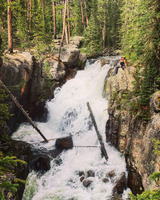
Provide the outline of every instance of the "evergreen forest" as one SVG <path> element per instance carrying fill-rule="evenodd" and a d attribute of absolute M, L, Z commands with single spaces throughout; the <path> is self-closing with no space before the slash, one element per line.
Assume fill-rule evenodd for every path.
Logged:
<path fill-rule="evenodd" d="M 126 99 L 133 99 L 130 108 L 132 112 L 139 111 L 141 119 L 147 122 L 150 120 L 149 112 L 150 106 L 149 102 L 153 93 L 160 90 L 160 0 L 0 0 L 0 56 L 4 56 L 6 52 L 13 53 L 16 51 L 29 51 L 33 50 L 44 55 L 48 52 L 55 53 L 54 40 L 61 39 L 61 45 L 68 44 L 72 36 L 83 36 L 81 51 L 86 53 L 88 57 L 95 57 L 101 55 L 105 49 L 117 49 L 121 51 L 121 55 L 125 56 L 129 66 L 132 65 L 136 67 L 134 90 L 130 91 L 126 94 Z M 158 200 L 160 195 L 160 191 L 149 191 L 137 197 L 131 195 L 131 199 L 135 200 L 148 199 Z M 8 109 L 6 104 L 2 103 L 0 110 L 0 127 L 9 118 Z M 4 91 L 0 91 L 0 101 L 4 103 Z M 160 177 L 159 172 L 151 179 L 159 181 Z M 4 162 L 3 154 L 0 153 L 0 165 Z M 4 196 L 0 186 L 0 196 Z M 15 159 L 7 158 L 9 163 Z M 159 149 L 160 144 L 157 142 L 157 148 Z M 2 170 L 0 166 L 0 175 Z"/>

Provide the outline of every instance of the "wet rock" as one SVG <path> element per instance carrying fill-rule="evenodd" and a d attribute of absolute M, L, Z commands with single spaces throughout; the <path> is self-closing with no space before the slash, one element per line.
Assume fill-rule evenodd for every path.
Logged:
<path fill-rule="evenodd" d="M 91 170 L 87 171 L 87 177 L 95 177 L 95 172 Z"/>
<path fill-rule="evenodd" d="M 86 187 L 86 188 L 90 186 L 93 181 L 92 180 L 88 180 L 86 178 L 83 182 L 84 187 Z"/>
<path fill-rule="evenodd" d="M 105 183 L 109 182 L 109 179 L 105 178 L 104 179 L 103 177 L 102 182 Z"/>
<path fill-rule="evenodd" d="M 124 171 L 121 175 L 121 177 L 116 181 L 116 185 L 114 186 L 113 191 L 115 193 L 122 194 L 123 192 L 123 190 L 125 190 L 127 186 L 127 181 L 126 176 Z"/>
<path fill-rule="evenodd" d="M 81 183 L 85 178 L 83 175 L 80 179 Z"/>
<path fill-rule="evenodd" d="M 54 150 L 50 150 L 46 153 L 49 155 L 53 158 L 56 158 L 59 154 L 60 156 L 60 154 L 62 151 L 62 149 L 52 149 Z"/>
<path fill-rule="evenodd" d="M 79 174 L 79 176 L 84 176 L 85 175 L 84 171 L 80 171 Z"/>
<path fill-rule="evenodd" d="M 142 183 L 142 180 L 140 174 L 135 170 L 132 168 L 129 169 L 128 178 L 128 186 L 131 190 L 134 195 L 141 194 L 144 190 Z"/>
<path fill-rule="evenodd" d="M 87 58 L 86 54 L 82 53 L 81 52 L 79 56 L 78 67 L 80 69 L 84 69 L 87 59 Z"/>
<path fill-rule="evenodd" d="M 49 157 L 45 156 L 47 157 L 40 156 L 42 157 L 38 157 L 38 158 L 33 160 L 31 166 L 32 169 L 36 171 L 39 171 L 44 172 L 49 170 L 50 168 L 50 161 Z"/>
<path fill-rule="evenodd" d="M 116 176 L 115 171 L 113 170 L 109 172 L 108 172 L 107 176 L 108 174 L 108 177 L 112 178 Z"/>
<path fill-rule="evenodd" d="M 60 138 L 56 140 L 56 145 L 55 143 L 56 148 L 61 149 L 72 149 L 73 147 L 73 141 L 71 136 L 63 138 Z"/>

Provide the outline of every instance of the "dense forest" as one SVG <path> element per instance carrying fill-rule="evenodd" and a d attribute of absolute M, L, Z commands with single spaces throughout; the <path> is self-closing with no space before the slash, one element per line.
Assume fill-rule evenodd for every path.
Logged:
<path fill-rule="evenodd" d="M 105 48 L 109 48 L 120 49 L 130 65 L 136 66 L 135 80 L 134 84 L 135 86 L 133 91 L 129 91 L 126 95 L 128 99 L 136 99 L 132 101 L 131 109 L 135 111 L 140 110 L 141 114 L 142 120 L 149 121 L 149 102 L 152 94 L 160 89 L 160 0 L 0 0 L 0 56 L 4 56 L 6 52 L 13 53 L 14 50 L 21 51 L 30 51 L 31 49 L 40 53 L 44 54 L 48 52 L 54 53 L 56 51 L 54 47 L 54 41 L 60 38 L 62 46 L 64 43 L 68 44 L 71 37 L 76 35 L 84 37 L 81 51 L 85 52 L 88 56 L 95 56 L 100 55 Z M 6 104 L 4 104 L 5 96 L 3 91 L 0 91 L 0 102 L 2 102 L 0 110 L 0 126 L 4 126 L 2 122 L 8 119 L 8 109 Z M 149 192 L 139 197 L 139 199 L 151 199 L 146 195 L 153 195 Z M 159 191 L 151 197 L 154 199 L 158 199 Z M 3 156 L 0 153 L 0 159 L 1 161 Z M 131 198 L 136 199 L 136 197 Z"/>
<path fill-rule="evenodd" d="M 92 53 L 100 51 L 105 47 L 117 46 L 119 41 L 120 15 L 120 7 L 121 1 L 119 0 L 114 1 L 104 0 L 80 0 L 47 0 L 7 0 L 9 1 L 2 0 L 0 3 L 0 10 L 1 14 L 0 19 L 0 34 L 3 42 L 2 45 L 2 50 L 7 49 L 8 44 L 8 49 L 11 53 L 15 48 L 22 50 L 33 48 L 37 45 L 39 48 L 43 49 L 50 44 L 57 38 L 62 37 L 62 40 L 68 43 L 71 36 L 76 35 L 82 35 L 86 37 L 84 43 L 88 50 L 92 48 Z"/>

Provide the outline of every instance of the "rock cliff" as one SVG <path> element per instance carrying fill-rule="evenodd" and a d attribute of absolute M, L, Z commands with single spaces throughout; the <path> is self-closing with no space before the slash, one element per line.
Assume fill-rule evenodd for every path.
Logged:
<path fill-rule="evenodd" d="M 83 69 L 86 61 L 86 56 L 80 53 L 79 47 L 81 38 L 77 37 L 74 37 L 69 45 L 65 45 L 61 54 L 60 58 L 60 62 L 58 64 L 58 57 L 57 53 L 48 55 L 45 55 L 45 59 L 43 61 L 39 61 L 32 55 L 28 52 L 9 54 L 5 54 L 0 60 L 0 78 L 4 83 L 8 87 L 12 93 L 28 112 L 33 119 L 39 121 L 45 121 L 47 117 L 47 112 L 45 108 L 45 104 L 46 100 L 53 98 L 53 92 L 56 87 L 62 85 L 68 79 L 72 78 L 76 73 L 76 69 Z M 20 122 L 21 123 L 24 119 L 21 113 L 15 106 L 9 98 L 8 100 L 10 109 L 10 113 L 13 114 L 12 118 L 9 120 L 8 124 L 10 128 L 10 132 L 14 132 Z"/>
<path fill-rule="evenodd" d="M 150 116 L 151 116 L 149 121 L 145 121 L 138 117 L 138 113 L 132 112 L 131 111 L 127 101 L 123 101 L 124 97 L 129 91 L 133 90 L 133 85 L 134 77 L 133 75 L 136 71 L 135 67 L 129 67 L 123 70 L 119 69 L 117 76 L 112 76 L 113 72 L 113 67 L 109 72 L 106 78 L 104 90 L 104 95 L 109 101 L 109 109 L 108 107 L 109 119 L 106 125 L 106 137 L 107 141 L 113 145 L 121 152 L 125 155 L 126 160 L 129 174 L 128 179 L 128 185 L 131 189 L 134 194 L 141 193 L 145 189 L 152 188 L 156 188 L 156 185 L 149 179 L 149 175 L 150 175 L 155 171 L 159 171 L 160 157 L 156 156 L 153 152 L 153 143 L 152 138 L 160 139 L 160 91 L 156 92 L 152 97 L 150 104 Z"/>

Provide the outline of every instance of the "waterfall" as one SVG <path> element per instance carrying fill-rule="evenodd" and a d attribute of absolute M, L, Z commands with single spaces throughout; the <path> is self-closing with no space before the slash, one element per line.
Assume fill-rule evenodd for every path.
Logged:
<path fill-rule="evenodd" d="M 53 139 L 72 135 L 74 146 L 98 146 L 96 147 L 73 147 L 73 149 L 63 151 L 57 158 L 51 161 L 51 169 L 42 175 L 33 171 L 29 173 L 25 190 L 23 197 L 23 200 L 98 200 L 110 199 L 115 182 L 120 176 L 122 172 L 126 173 L 126 166 L 124 158 L 118 151 L 106 143 L 105 146 L 109 157 L 108 161 L 101 157 L 101 153 L 97 136 L 91 120 L 89 111 L 88 111 L 86 103 L 89 102 L 92 108 L 97 124 L 99 130 L 105 142 L 105 125 L 108 119 L 107 102 L 102 96 L 105 78 L 110 67 L 107 63 L 102 68 L 99 60 L 90 65 L 88 61 L 84 70 L 78 72 L 74 79 L 68 80 L 62 87 L 55 90 L 54 99 L 46 103 L 46 106 L 49 112 L 48 121 L 45 123 L 38 123 L 38 126 L 47 139 Z M 52 140 L 47 143 L 39 143 L 43 140 L 34 129 L 28 124 L 24 122 L 14 134 L 12 138 L 16 140 L 22 140 L 33 144 L 35 148 L 44 149 L 42 148 L 54 149 L 55 145 L 55 140 Z M 86 188 L 80 180 L 79 172 L 83 172 L 84 180 L 89 180 L 91 184 Z M 114 177 L 108 177 L 108 172 L 114 171 Z M 87 173 L 90 170 L 95 175 L 88 177 Z M 60 163 L 55 162 L 58 158 Z"/>

